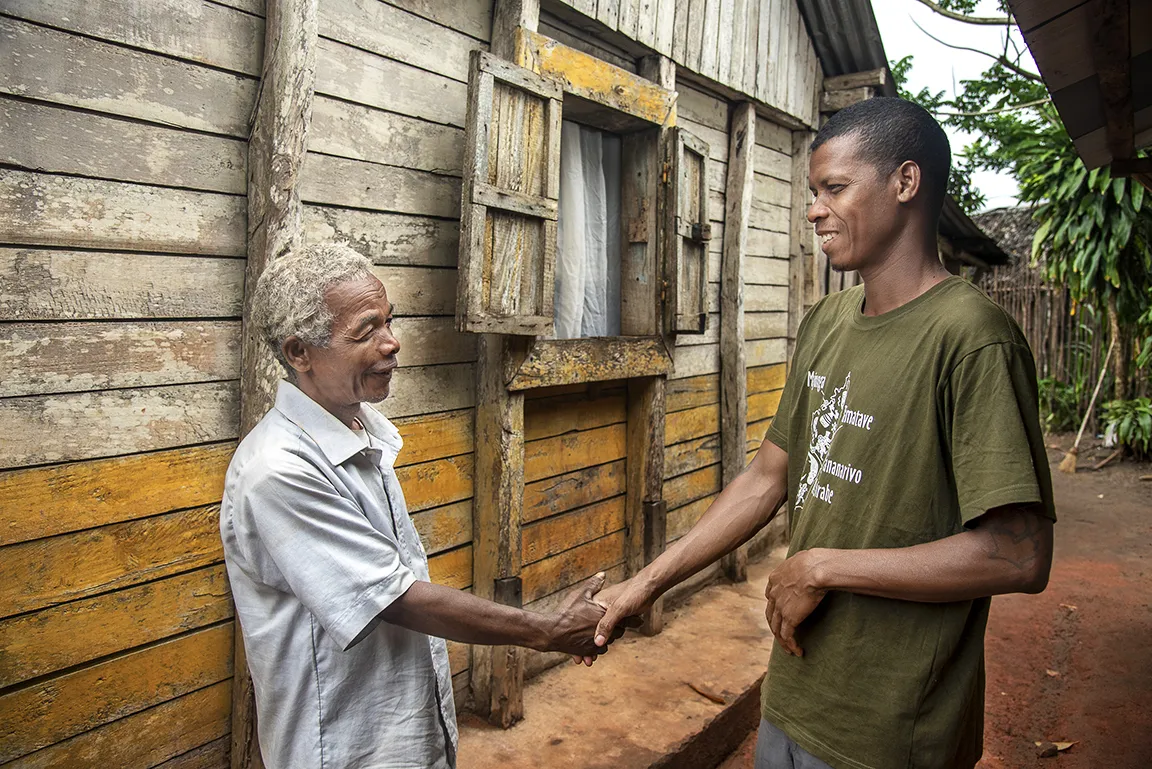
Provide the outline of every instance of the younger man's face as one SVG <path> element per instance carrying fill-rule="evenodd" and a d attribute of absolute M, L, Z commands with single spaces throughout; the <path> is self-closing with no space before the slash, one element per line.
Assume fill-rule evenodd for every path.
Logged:
<path fill-rule="evenodd" d="M 815 197 L 807 212 L 807 219 L 814 224 L 823 249 L 832 267 L 839 271 L 857 270 L 881 263 L 892 245 L 901 211 L 896 185 L 890 175 L 883 174 L 870 162 L 861 158 L 855 135 L 848 134 L 829 140 L 816 149 L 810 160 L 810 190 Z"/>

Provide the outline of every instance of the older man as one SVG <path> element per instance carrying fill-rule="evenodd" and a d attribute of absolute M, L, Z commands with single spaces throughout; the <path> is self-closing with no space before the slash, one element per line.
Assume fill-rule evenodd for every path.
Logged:
<path fill-rule="evenodd" d="M 604 610 L 590 599 L 604 580 L 598 575 L 572 594 L 558 614 L 542 615 L 500 605 L 430 582 L 426 554 L 409 515 L 393 466 L 403 442 L 396 428 L 368 404 L 387 398 L 401 345 L 392 332 L 392 310 L 384 285 L 371 273 L 369 261 L 344 246 L 313 246 L 271 263 L 254 292 L 258 330 L 287 373 L 272 409 L 239 446 L 228 468 L 220 524 L 228 572 L 255 688 L 262 755 L 269 769 L 301 769 L 305 767 L 423 769 L 454 766 L 457 735 L 445 638 L 473 644 L 511 644 L 590 657 L 601 651 L 591 639 Z"/>

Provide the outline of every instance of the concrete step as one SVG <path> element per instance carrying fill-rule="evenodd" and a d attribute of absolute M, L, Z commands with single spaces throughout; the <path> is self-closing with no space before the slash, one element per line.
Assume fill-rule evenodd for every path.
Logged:
<path fill-rule="evenodd" d="M 628 633 L 590 668 L 565 663 L 534 678 L 525 685 L 525 720 L 503 731 L 474 716 L 462 715 L 458 769 L 713 769 L 732 753 L 759 722 L 759 688 L 771 649 L 771 635 L 765 619 L 763 589 L 769 574 L 785 555 L 781 548 L 749 565 L 749 581 L 736 585 L 724 583 L 708 586 L 666 614 L 665 630 L 652 639 Z"/>

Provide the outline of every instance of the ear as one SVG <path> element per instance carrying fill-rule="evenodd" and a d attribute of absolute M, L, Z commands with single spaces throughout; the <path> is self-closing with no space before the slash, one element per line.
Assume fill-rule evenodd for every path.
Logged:
<path fill-rule="evenodd" d="M 897 198 L 900 203 L 910 203 L 918 193 L 921 182 L 921 168 L 913 161 L 909 160 L 903 162 L 893 175 L 896 186 Z"/>
<path fill-rule="evenodd" d="M 298 337 L 293 335 L 288 337 L 283 343 L 281 349 L 285 358 L 293 369 L 298 373 L 310 371 L 312 365 L 309 346 Z"/>

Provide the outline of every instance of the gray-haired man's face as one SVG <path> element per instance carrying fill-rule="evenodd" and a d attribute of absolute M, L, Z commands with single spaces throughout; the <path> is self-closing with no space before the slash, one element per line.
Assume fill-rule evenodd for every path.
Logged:
<path fill-rule="evenodd" d="M 302 381 L 307 380 L 309 394 L 330 412 L 366 401 L 373 402 L 382 400 L 388 396 L 401 345 L 392 332 L 392 309 L 384 285 L 373 276 L 338 283 L 325 293 L 325 299 L 333 317 L 330 342 L 326 348 L 305 345 L 301 362 L 305 371 L 293 360 Z"/>

